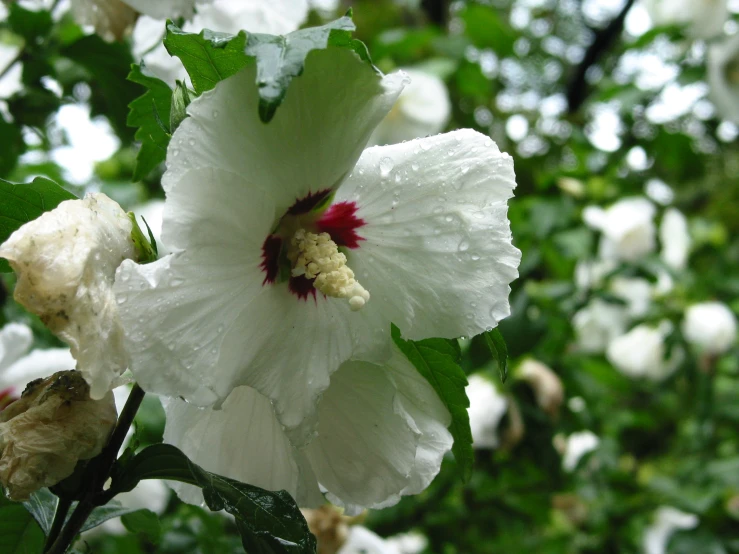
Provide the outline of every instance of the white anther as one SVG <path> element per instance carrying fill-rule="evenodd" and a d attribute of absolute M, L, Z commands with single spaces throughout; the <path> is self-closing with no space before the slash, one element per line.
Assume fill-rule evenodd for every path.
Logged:
<path fill-rule="evenodd" d="M 315 234 L 299 228 L 290 242 L 292 247 L 288 253 L 288 257 L 294 264 L 292 271 L 292 276 L 304 276 L 309 279 L 314 279 L 314 287 L 327 296 L 348 299 L 350 307 L 353 311 L 361 309 L 370 298 L 370 294 L 354 277 L 354 273 L 346 264 L 347 260 L 345 255 L 338 251 L 338 247 L 328 233 Z"/>

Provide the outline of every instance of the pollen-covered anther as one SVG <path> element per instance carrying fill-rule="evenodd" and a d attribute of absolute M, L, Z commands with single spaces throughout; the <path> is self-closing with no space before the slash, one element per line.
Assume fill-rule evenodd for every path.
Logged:
<path fill-rule="evenodd" d="M 370 298 L 369 292 L 355 279 L 353 271 L 346 265 L 347 260 L 345 255 L 338 251 L 338 247 L 327 232 L 318 234 L 299 229 L 292 238 L 288 257 L 293 264 L 292 277 L 302 276 L 313 280 L 313 284 L 316 289 L 327 296 L 348 299 L 350 308 L 355 311 L 361 309 Z"/>

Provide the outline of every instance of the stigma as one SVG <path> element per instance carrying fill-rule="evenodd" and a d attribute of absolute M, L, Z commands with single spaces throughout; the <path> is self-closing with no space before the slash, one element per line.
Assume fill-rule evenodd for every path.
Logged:
<path fill-rule="evenodd" d="M 288 258 L 293 265 L 291 273 L 293 277 L 303 276 L 313 281 L 314 288 L 328 297 L 341 298 L 347 299 L 350 307 L 354 312 L 361 309 L 370 298 L 369 292 L 356 280 L 353 272 L 347 265 L 347 259 L 344 253 L 339 252 L 337 244 L 333 241 L 328 233 L 316 234 L 301 228 L 297 230 L 292 238 L 288 252 Z"/>

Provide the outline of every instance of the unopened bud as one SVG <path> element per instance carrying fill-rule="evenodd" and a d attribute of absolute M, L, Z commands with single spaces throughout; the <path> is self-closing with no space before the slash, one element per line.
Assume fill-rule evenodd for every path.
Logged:
<path fill-rule="evenodd" d="M 301 510 L 308 524 L 311 533 L 315 535 L 317 542 L 317 554 L 336 554 L 346 542 L 349 535 L 349 524 L 351 519 L 344 515 L 335 507 L 328 505 L 323 505 L 316 509 L 305 509 Z"/>
<path fill-rule="evenodd" d="M 117 414 L 112 393 L 109 393 L 100 400 L 91 400 L 89 396 L 89 386 L 79 372 L 71 370 L 58 372 L 45 379 L 38 379 L 28 384 L 21 397 L 0 413 L 0 482 L 6 487 L 9 497 L 14 500 L 25 500 L 39 488 L 52 486 L 72 474 L 78 461 L 93 458 L 101 452 L 117 420 Z"/>

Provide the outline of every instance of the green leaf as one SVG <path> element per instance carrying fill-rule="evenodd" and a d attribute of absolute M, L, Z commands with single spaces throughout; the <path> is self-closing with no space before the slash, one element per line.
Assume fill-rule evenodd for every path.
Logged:
<path fill-rule="evenodd" d="M 307 56 L 311 51 L 331 47 L 349 48 L 367 63 L 372 64 L 366 47 L 361 41 L 351 38 L 355 27 L 349 15 L 322 26 L 299 30 L 284 36 L 241 33 L 235 36 L 204 30 L 199 34 L 186 33 L 168 21 L 167 32 L 164 43 L 170 54 L 180 58 L 190 77 L 196 93 L 212 89 L 216 84 L 237 72 L 255 59 L 257 64 L 257 82 L 260 98 L 259 112 L 261 120 L 266 123 L 270 121 L 284 98 L 291 81 L 302 73 Z"/>
<path fill-rule="evenodd" d="M 328 46 L 348 47 L 355 51 L 361 59 L 370 63 L 369 55 L 364 44 L 351 37 L 355 27 L 350 17 L 346 16 L 323 26 L 299 30 L 284 36 L 276 36 L 261 34 L 249 34 L 245 50 L 246 54 L 255 57 L 257 61 L 257 82 L 259 89 L 260 100 L 259 111 L 261 120 L 266 123 L 270 121 L 284 98 L 291 80 L 303 72 L 306 58 L 311 51 L 330 47 Z"/>
<path fill-rule="evenodd" d="M 452 451 L 460 469 L 462 481 L 467 482 L 471 476 L 474 458 L 472 446 L 472 438 L 468 412 L 469 402 L 465 390 L 468 383 L 465 373 L 459 365 L 460 351 L 458 342 L 445 339 L 427 339 L 419 341 L 402 340 L 399 328 L 392 324 L 391 334 L 394 343 L 432 386 L 452 416 L 450 431 L 454 440 Z"/>
<path fill-rule="evenodd" d="M 149 242 L 140 228 L 136 219 L 136 215 L 132 212 L 128 212 L 128 216 L 132 224 L 131 238 L 133 242 L 137 256 L 137 262 L 141 264 L 150 263 L 157 260 L 157 254 L 156 243 L 150 230 L 147 225 L 150 239 L 154 242 Z"/>
<path fill-rule="evenodd" d="M 39 525 L 45 535 L 48 535 L 52 525 L 58 501 L 58 498 L 47 488 L 42 488 L 32 494 L 28 501 L 23 502 L 23 505 Z"/>
<path fill-rule="evenodd" d="M 223 33 L 212 32 L 206 29 L 197 34 L 185 32 L 168 20 L 164 46 L 171 55 L 180 58 L 191 79 L 195 92 L 199 94 L 215 87 L 217 83 L 236 73 L 248 63 L 248 59 L 244 52 L 246 41 L 246 35 L 243 31 L 234 36 Z"/>
<path fill-rule="evenodd" d="M 477 48 L 490 48 L 501 58 L 511 56 L 513 52 L 513 45 L 517 37 L 517 33 L 506 21 L 499 10 L 491 6 L 470 3 L 465 7 L 460 16 L 465 25 L 465 34 Z"/>
<path fill-rule="evenodd" d="M 32 516 L 23 505 L 6 499 L 4 494 L 0 494 L 0 551 L 4 554 L 40 554 L 43 549 L 45 538 L 43 532 Z"/>
<path fill-rule="evenodd" d="M 484 332 L 483 336 L 493 358 L 497 365 L 500 376 L 502 382 L 505 382 L 507 378 L 508 366 L 508 353 L 506 343 L 499 330 L 496 328 L 489 331 Z"/>
<path fill-rule="evenodd" d="M 144 537 L 150 542 L 154 544 L 158 544 L 161 538 L 162 531 L 158 516 L 152 511 L 145 509 L 141 509 L 122 516 L 121 521 L 124 527 L 130 532 Z"/>
<path fill-rule="evenodd" d="M 156 444 L 148 447 L 132 457 L 125 465 L 114 472 L 112 488 L 117 491 L 131 490 L 141 479 L 169 479 L 201 487 L 207 505 L 214 511 L 225 510 L 235 516 L 244 547 L 251 553 L 280 554 L 314 554 L 316 546 L 315 538 L 311 533 L 296 503 L 286 491 L 268 491 L 208 472 L 193 463 L 176 447 L 165 444 Z"/>
<path fill-rule="evenodd" d="M 141 142 L 141 147 L 137 155 L 133 179 L 138 182 L 144 178 L 166 158 L 166 151 L 171 135 L 168 129 L 163 126 L 163 121 L 169 122 L 172 102 L 172 91 L 166 83 L 149 73 L 143 63 L 139 65 L 132 65 L 128 80 L 146 87 L 147 91 L 128 105 L 129 111 L 127 119 L 127 125 L 138 128 L 135 134 L 135 139 Z"/>
<path fill-rule="evenodd" d="M 28 47 L 34 48 L 39 41 L 37 39 L 45 37 L 49 32 L 54 24 L 50 12 L 45 10 L 40 10 L 36 11 L 25 9 L 16 2 L 12 2 L 9 7 L 7 19 L 7 23 L 12 31 L 24 38 Z"/>
<path fill-rule="evenodd" d="M 31 184 L 16 184 L 0 179 L 0 243 L 4 242 L 12 233 L 24 224 L 39 217 L 43 213 L 53 209 L 62 201 L 76 198 L 76 197 L 52 181 L 38 176 Z M 0 272 L 7 272 L 11 271 L 9 264 L 4 260 L 0 258 Z"/>
<path fill-rule="evenodd" d="M 116 500 L 112 500 L 103 506 L 95 508 L 82 527 L 80 532 L 83 532 L 98 526 L 106 521 L 132 513 L 137 510 L 122 506 L 120 502 Z M 76 503 L 73 503 L 67 518 L 67 520 L 76 507 Z"/>

